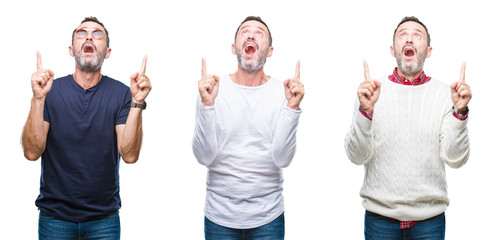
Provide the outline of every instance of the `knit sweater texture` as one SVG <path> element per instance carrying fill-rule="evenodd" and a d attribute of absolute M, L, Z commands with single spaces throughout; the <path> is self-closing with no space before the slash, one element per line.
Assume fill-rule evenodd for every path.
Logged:
<path fill-rule="evenodd" d="M 427 219 L 437 215 L 445 211 L 449 203 L 445 170 L 445 164 L 453 168 L 458 168 L 465 164 L 469 156 L 470 147 L 467 129 L 467 120 L 462 121 L 453 116 L 452 103 L 449 86 L 434 79 L 425 84 L 416 86 L 407 86 L 391 82 L 388 78 L 380 79 L 381 84 L 381 93 L 374 109 L 374 115 L 372 121 L 364 117 L 359 111 L 359 100 L 356 100 L 351 128 L 345 139 L 345 150 L 350 160 L 356 164 L 365 166 L 365 178 L 360 194 L 363 199 L 363 206 L 369 211 L 402 221 L 417 221 Z"/>

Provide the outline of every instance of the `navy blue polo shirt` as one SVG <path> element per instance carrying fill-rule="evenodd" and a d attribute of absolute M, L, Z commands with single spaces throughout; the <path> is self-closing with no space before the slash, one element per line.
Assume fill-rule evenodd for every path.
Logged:
<path fill-rule="evenodd" d="M 121 202 L 119 194 L 119 154 L 117 146 L 117 138 L 115 126 L 119 124 L 125 124 L 129 111 L 131 99 L 131 93 L 128 87 L 122 83 L 104 75 L 98 84 L 86 90 L 76 83 L 72 74 L 55 80 L 51 90 L 47 95 L 44 110 L 44 120 L 50 123 L 45 150 L 42 155 L 41 166 L 40 194 L 35 203 L 41 210 L 54 217 L 71 222 L 85 222 L 115 211 L 121 207 Z"/>

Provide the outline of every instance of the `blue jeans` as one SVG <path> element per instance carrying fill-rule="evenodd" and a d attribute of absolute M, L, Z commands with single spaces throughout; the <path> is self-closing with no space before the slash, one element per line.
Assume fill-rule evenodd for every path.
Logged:
<path fill-rule="evenodd" d="M 229 228 L 213 223 L 209 219 L 205 217 L 205 239 L 208 240 L 260 240 L 283 240 L 285 235 L 284 218 L 284 213 L 271 222 L 265 225 L 256 228 L 248 229 L 237 229 Z"/>
<path fill-rule="evenodd" d="M 41 211 L 40 210 L 38 232 L 39 240 L 84 240 L 95 239 L 116 240 L 120 240 L 120 226 L 119 213 L 115 212 L 95 220 L 86 222 L 78 223 L 70 222 L 57 219 Z"/>
<path fill-rule="evenodd" d="M 400 221 L 392 221 L 391 219 L 372 212 L 366 211 L 365 218 L 365 239 L 368 240 L 445 240 L 445 217 L 444 213 L 428 219 L 416 222 L 412 227 L 405 229 L 400 229 Z"/>

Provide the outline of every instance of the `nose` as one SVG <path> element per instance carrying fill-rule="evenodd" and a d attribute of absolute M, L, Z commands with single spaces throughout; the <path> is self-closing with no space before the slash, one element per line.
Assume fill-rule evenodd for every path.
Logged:
<path fill-rule="evenodd" d="M 93 36 L 92 38 L 92 32 L 87 32 L 86 41 L 92 41 Z"/>
<path fill-rule="evenodd" d="M 254 39 L 254 33 L 252 32 L 248 32 L 247 37 L 249 39 Z"/>
<path fill-rule="evenodd" d="M 408 35 L 406 39 L 406 43 L 413 43 L 413 36 L 412 35 Z"/>

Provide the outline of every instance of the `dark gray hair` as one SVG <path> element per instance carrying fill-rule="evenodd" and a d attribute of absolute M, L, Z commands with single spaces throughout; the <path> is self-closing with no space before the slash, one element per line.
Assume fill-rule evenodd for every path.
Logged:
<path fill-rule="evenodd" d="M 431 40 L 430 35 L 427 28 L 417 17 L 412 16 L 408 16 L 403 18 L 394 31 L 393 40 L 393 44 L 394 46 L 394 41 L 397 29 L 399 28 L 399 26 L 406 22 L 412 21 L 417 23 L 424 27 L 425 30 L 427 34 L 427 43 L 429 47 L 430 45 Z"/>
<path fill-rule="evenodd" d="M 261 23 L 266 26 L 267 30 L 268 30 L 269 38 L 269 46 L 272 46 L 272 36 L 267 24 L 258 16 L 249 16 L 245 18 L 238 27 L 236 31 L 235 36 L 234 42 L 235 42 L 237 38 L 237 34 L 242 24 L 248 21 L 256 21 Z"/>
<path fill-rule="evenodd" d="M 89 17 L 85 17 L 80 24 L 84 23 L 85 22 L 94 22 L 102 26 L 104 29 L 106 36 L 107 43 L 107 47 L 109 47 L 110 39 L 109 41 L 109 36 L 108 32 L 103 23 L 99 21 L 96 17 L 91 16 Z M 73 46 L 75 32 L 77 31 L 77 28 L 75 28 L 72 34 L 72 44 Z"/>

